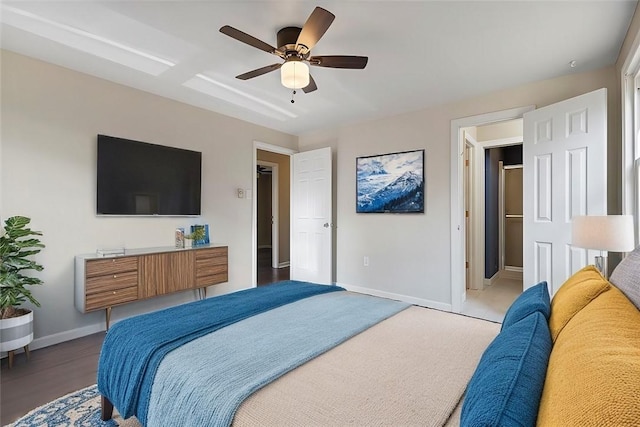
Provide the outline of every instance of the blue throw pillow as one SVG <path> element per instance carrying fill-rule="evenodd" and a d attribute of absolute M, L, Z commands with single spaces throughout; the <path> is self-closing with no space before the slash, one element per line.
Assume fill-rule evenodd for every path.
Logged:
<path fill-rule="evenodd" d="M 513 303 L 506 312 L 502 325 L 502 330 L 515 323 L 523 319 L 534 312 L 538 311 L 543 314 L 547 322 L 551 311 L 550 298 L 546 281 L 544 281 L 524 291 Z"/>
<path fill-rule="evenodd" d="M 502 427 L 521 426 L 535 426 L 552 344 L 547 321 L 541 313 L 536 312 L 514 324 L 499 334 L 485 351 L 468 385 L 461 413 L 461 427 L 479 427 L 498 426 Z"/>

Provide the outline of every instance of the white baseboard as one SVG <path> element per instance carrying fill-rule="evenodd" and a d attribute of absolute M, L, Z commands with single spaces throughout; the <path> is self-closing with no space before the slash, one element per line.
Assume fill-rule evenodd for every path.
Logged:
<path fill-rule="evenodd" d="M 106 330 L 105 326 L 102 322 L 96 324 L 54 334 L 34 339 L 29 345 L 29 350 L 35 350 L 79 338 Z M 16 354 L 23 352 L 22 348 L 14 350 Z M 6 352 L 1 355 L 2 359 L 7 356 Z"/>
<path fill-rule="evenodd" d="M 490 286 L 494 284 L 500 277 L 500 271 L 497 271 L 490 279 L 484 278 L 484 286 Z"/>
<path fill-rule="evenodd" d="M 340 283 L 335 282 L 335 284 L 353 292 L 361 293 L 385 298 L 397 300 L 416 305 L 429 308 L 432 308 L 444 311 L 452 311 L 451 304 L 444 303 L 425 299 L 417 298 L 405 295 L 387 292 L 363 287 Z"/>
<path fill-rule="evenodd" d="M 523 273 L 522 268 L 514 267 L 506 267 L 505 269 L 500 271 L 499 274 L 500 278 L 509 279 L 519 280 L 523 280 Z"/>
<path fill-rule="evenodd" d="M 290 261 L 285 261 L 287 262 L 281 262 L 278 264 L 278 268 L 285 268 L 290 266 Z"/>

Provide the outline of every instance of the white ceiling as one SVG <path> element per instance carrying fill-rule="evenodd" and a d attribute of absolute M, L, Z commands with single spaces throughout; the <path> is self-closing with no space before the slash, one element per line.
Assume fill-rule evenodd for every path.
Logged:
<path fill-rule="evenodd" d="M 284 1 L 261 0 L 247 1 L 1 1 L 0 47 L 6 49 L 220 113 L 293 134 L 392 115 L 458 100 L 529 82 L 614 65 L 636 6 L 637 0 L 573 1 Z M 278 62 L 279 58 L 218 33 L 220 27 L 227 24 L 275 46 L 277 30 L 286 26 L 302 26 L 316 5 L 335 13 L 336 20 L 312 51 L 312 55 L 361 55 L 370 57 L 365 70 L 310 68 L 319 90 L 305 95 L 300 90 L 291 104 L 291 91 L 281 86 L 277 71 L 244 82 L 234 78 L 237 74 Z M 575 69 L 568 66 L 571 60 L 577 61 Z"/>

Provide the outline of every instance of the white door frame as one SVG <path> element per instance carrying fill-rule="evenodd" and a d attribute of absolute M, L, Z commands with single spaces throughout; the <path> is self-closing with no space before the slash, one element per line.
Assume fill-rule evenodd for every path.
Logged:
<path fill-rule="evenodd" d="M 461 312 L 463 304 L 465 281 L 465 259 L 464 200 L 464 161 L 463 156 L 465 140 L 463 128 L 484 125 L 492 123 L 522 118 L 524 113 L 534 110 L 536 106 L 532 105 L 457 119 L 451 121 L 451 185 L 450 189 L 451 199 L 451 222 L 450 226 L 451 236 L 451 311 L 457 313 Z M 480 169 L 484 170 L 484 167 L 475 167 L 476 171 Z M 484 234 L 482 227 L 475 227 L 479 229 Z M 477 213 L 484 217 L 484 212 Z"/>
<path fill-rule="evenodd" d="M 484 149 L 480 143 L 467 132 L 463 132 L 464 143 L 469 149 L 469 185 L 466 190 L 469 204 L 469 216 L 464 222 L 469 225 L 469 230 L 465 230 L 465 268 L 467 261 L 469 267 L 465 269 L 465 274 L 470 276 L 464 278 L 465 286 L 473 290 L 483 290 L 484 264 L 484 228 L 484 211 L 485 207 L 484 196 L 485 187 L 484 182 Z M 466 290 L 463 288 L 462 300 L 466 300 Z M 463 211 L 467 211 L 463 205 Z"/>
<path fill-rule="evenodd" d="M 498 272 L 504 270 L 505 266 L 505 232 L 504 234 L 505 226 L 505 199 L 504 195 L 505 189 L 505 170 L 504 163 L 501 159 L 499 162 L 499 177 L 498 190 L 499 206 L 498 210 L 500 219 L 498 225 L 499 233 L 499 265 Z"/>
<path fill-rule="evenodd" d="M 252 177 L 252 195 L 256 195 L 257 185 L 256 165 L 257 163 L 257 149 L 290 156 L 296 153 L 297 151 L 290 149 L 258 141 L 254 141 L 253 144 L 251 169 Z M 257 202 L 256 197 L 251 197 L 252 201 L 252 272 L 251 287 L 257 287 Z"/>
<path fill-rule="evenodd" d="M 464 178 L 465 206 L 464 210 L 472 213 L 476 210 L 474 205 L 476 193 L 473 189 L 476 182 L 474 174 L 475 168 L 477 167 L 475 159 L 476 144 L 474 139 L 465 132 L 465 147 L 466 154 L 463 159 L 466 163 L 463 174 Z M 472 261 L 475 259 L 472 253 L 474 249 L 474 233 L 478 226 L 474 219 L 471 215 L 467 216 L 465 212 L 465 224 L 467 227 L 465 230 L 465 264 L 466 270 L 465 275 L 465 289 L 463 289 L 463 300 L 466 300 L 466 289 L 476 289 L 476 283 L 473 279 L 476 275 L 476 267 Z"/>
<path fill-rule="evenodd" d="M 621 166 L 622 214 L 634 215 L 635 235 L 635 242 L 637 246 L 640 242 L 640 198 L 638 194 L 640 187 L 640 119 L 640 97 L 637 89 L 640 85 L 640 33 L 634 39 L 628 55 L 621 68 L 620 80 L 621 84 L 622 146 Z"/>
<path fill-rule="evenodd" d="M 279 268 L 279 245 L 280 247 L 279 224 L 279 164 L 261 160 L 257 160 L 257 165 L 270 167 L 272 171 L 271 176 L 271 214 L 272 218 L 271 227 L 271 239 L 272 259 L 271 264 L 272 268 Z M 257 204 L 257 193 L 255 193 L 256 202 Z M 256 180 L 258 179 L 258 175 L 256 173 Z"/>

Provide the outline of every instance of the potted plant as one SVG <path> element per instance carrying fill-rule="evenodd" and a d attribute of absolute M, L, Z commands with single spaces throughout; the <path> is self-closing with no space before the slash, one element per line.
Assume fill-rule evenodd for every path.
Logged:
<path fill-rule="evenodd" d="M 12 351 L 18 348 L 27 346 L 33 338 L 33 312 L 19 306 L 27 301 L 40 308 L 40 303 L 34 298 L 27 286 L 43 284 L 42 280 L 25 274 L 30 270 L 41 271 L 44 267 L 31 259 L 32 255 L 39 253 L 44 246 L 36 236 L 42 236 L 41 232 L 32 230 L 27 227 L 31 220 L 22 216 L 16 216 L 6 219 L 4 228 L 0 232 L 0 351 Z"/>
<path fill-rule="evenodd" d="M 193 232 L 183 237 L 186 239 L 186 247 L 191 247 L 196 246 L 205 238 L 206 234 L 204 226 L 199 225 L 194 227 Z"/>

